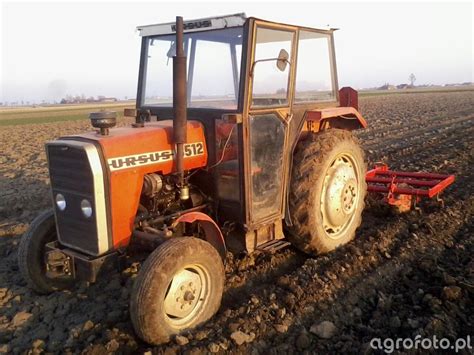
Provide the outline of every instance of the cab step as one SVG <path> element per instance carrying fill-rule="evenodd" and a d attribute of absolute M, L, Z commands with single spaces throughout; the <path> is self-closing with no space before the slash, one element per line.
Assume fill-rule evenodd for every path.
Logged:
<path fill-rule="evenodd" d="M 258 246 L 257 249 L 266 252 L 270 253 L 274 253 L 292 244 L 285 239 L 275 239 L 270 241 L 269 241 Z"/>

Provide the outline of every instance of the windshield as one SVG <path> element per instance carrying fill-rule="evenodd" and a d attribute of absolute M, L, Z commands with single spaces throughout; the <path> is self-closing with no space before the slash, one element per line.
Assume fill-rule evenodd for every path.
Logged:
<path fill-rule="evenodd" d="M 200 108 L 237 109 L 242 48 L 243 27 L 236 27 L 226 29 L 184 34 L 184 49 L 187 56 L 188 90 L 188 107 Z M 175 35 L 148 37 L 148 52 L 146 70 L 144 77 L 144 96 L 142 102 L 147 106 L 171 107 L 173 92 L 173 57 L 175 53 Z"/>

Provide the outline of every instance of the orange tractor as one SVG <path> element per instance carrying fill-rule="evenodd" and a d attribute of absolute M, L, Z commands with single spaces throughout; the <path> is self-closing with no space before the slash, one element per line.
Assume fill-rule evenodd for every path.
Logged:
<path fill-rule="evenodd" d="M 135 243 L 151 250 L 140 271 L 131 294 L 130 313 L 135 332 L 149 344 L 165 343 L 172 336 L 209 320 L 219 309 L 225 282 L 224 266 L 227 250 L 250 253 L 257 249 L 273 252 L 291 244 L 310 254 L 326 253 L 352 240 L 360 223 L 367 187 L 364 153 L 350 131 L 366 127 L 366 122 L 358 111 L 357 92 L 350 88 L 338 89 L 333 29 L 324 30 L 269 22 L 237 15 L 183 22 L 179 16 L 175 23 L 138 27 L 142 39 L 136 109 L 125 111 L 125 115 L 136 118 L 130 126 L 115 128 L 116 112 L 96 112 L 89 116 L 96 131 L 60 138 L 46 144 L 53 208 L 39 215 L 22 238 L 19 249 L 19 268 L 30 286 L 39 293 L 46 293 L 69 287 L 77 280 L 93 281 L 120 265 L 120 261 Z M 396 194 L 393 178 L 387 191 Z"/>

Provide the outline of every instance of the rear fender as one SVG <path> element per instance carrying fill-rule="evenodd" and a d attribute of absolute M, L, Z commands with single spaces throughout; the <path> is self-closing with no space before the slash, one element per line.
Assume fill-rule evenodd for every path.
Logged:
<path fill-rule="evenodd" d="M 173 227 L 181 223 L 191 223 L 198 222 L 205 234 L 205 240 L 211 244 L 219 253 L 223 261 L 225 261 L 226 255 L 226 247 L 225 243 L 224 238 L 220 229 L 213 219 L 207 215 L 201 212 L 189 212 L 177 218 L 173 223 Z"/>
<path fill-rule="evenodd" d="M 319 131 L 331 128 L 336 128 L 350 130 L 358 129 L 367 127 L 367 122 L 358 110 L 358 95 L 357 91 L 349 87 L 342 87 L 339 92 L 339 96 L 340 106 L 320 109 L 310 110 L 305 113 L 305 119 L 308 131 L 319 132 Z"/>
<path fill-rule="evenodd" d="M 327 129 L 334 128 L 349 130 L 361 129 L 367 127 L 367 123 L 365 119 L 358 110 L 358 95 L 357 91 L 349 87 L 344 87 L 339 90 L 339 102 L 340 106 L 334 107 L 309 110 L 305 112 L 304 119 L 301 124 L 299 137 L 293 142 L 289 170 L 291 175 L 293 163 L 293 157 L 294 151 L 299 140 L 303 139 L 309 131 L 316 133 Z M 289 189 L 287 189 L 285 200 L 285 224 L 290 227 L 292 223 L 290 215 L 288 202 L 289 198 Z"/>

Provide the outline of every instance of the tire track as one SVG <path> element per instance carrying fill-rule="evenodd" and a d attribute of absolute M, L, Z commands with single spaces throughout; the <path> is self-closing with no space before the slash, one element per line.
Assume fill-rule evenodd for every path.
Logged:
<path fill-rule="evenodd" d="M 453 113 L 448 116 L 444 115 L 436 116 L 430 119 L 412 119 L 407 122 L 400 122 L 394 127 L 371 128 L 369 122 L 369 127 L 358 134 L 361 140 L 368 142 L 380 140 L 384 139 L 385 136 L 390 135 L 390 138 L 397 138 L 402 137 L 413 129 L 419 129 L 421 124 L 427 127 L 435 127 L 438 123 L 443 124 L 449 124 L 455 122 L 468 116 L 472 117 L 473 109 L 468 110 L 461 110 Z M 378 121 L 372 124 L 377 125 Z M 435 123 L 434 125 L 430 123 Z"/>
<path fill-rule="evenodd" d="M 432 148 L 437 145 L 442 144 L 446 145 L 449 144 L 463 141 L 465 138 L 469 138 L 472 134 L 474 125 L 467 126 L 458 126 L 450 128 L 443 133 L 447 134 L 443 136 L 435 135 L 425 137 L 418 135 L 410 137 L 409 140 L 401 140 L 394 142 L 391 144 L 384 144 L 383 142 L 367 147 L 363 146 L 369 154 L 370 158 L 375 157 L 377 158 L 385 156 L 389 156 L 391 161 L 395 161 L 394 157 L 405 156 L 411 154 L 415 154 Z M 450 133 L 457 133 L 453 135 Z M 441 150 L 444 147 L 440 147 Z"/>
<path fill-rule="evenodd" d="M 458 118 L 449 122 L 445 122 L 435 125 L 422 128 L 411 132 L 412 133 L 401 135 L 396 135 L 392 138 L 386 139 L 381 138 L 373 142 L 363 143 L 364 147 L 373 150 L 386 145 L 390 146 L 401 141 L 407 142 L 412 141 L 418 138 L 436 136 L 443 135 L 449 133 L 465 128 L 474 127 L 474 116 Z"/>

